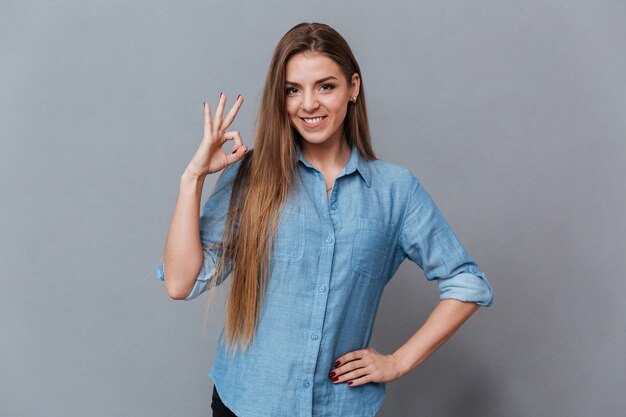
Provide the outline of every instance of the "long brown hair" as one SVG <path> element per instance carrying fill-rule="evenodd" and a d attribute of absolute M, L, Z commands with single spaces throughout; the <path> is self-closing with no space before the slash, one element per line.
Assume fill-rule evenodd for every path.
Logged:
<path fill-rule="evenodd" d="M 229 209 L 222 244 L 223 252 L 210 285 L 210 293 L 216 286 L 216 277 L 220 277 L 227 265 L 231 265 L 231 286 L 227 302 L 227 314 L 225 330 L 226 341 L 234 353 L 239 345 L 248 348 L 254 336 L 266 286 L 271 272 L 269 258 L 272 248 L 279 211 L 298 176 L 295 143 L 302 138 L 291 125 L 285 107 L 285 87 L 286 65 L 290 57 L 300 52 L 311 51 L 322 53 L 337 62 L 349 85 L 354 72 L 358 73 L 361 79 L 357 103 L 349 102 L 343 130 L 349 141 L 355 144 L 361 155 L 367 160 L 377 159 L 372 148 L 367 116 L 364 90 L 360 68 L 348 44 L 338 32 L 326 24 L 318 23 L 300 23 L 289 30 L 278 43 L 274 51 L 265 81 L 259 113 L 256 123 L 254 146 L 242 159 L 233 183 Z"/>

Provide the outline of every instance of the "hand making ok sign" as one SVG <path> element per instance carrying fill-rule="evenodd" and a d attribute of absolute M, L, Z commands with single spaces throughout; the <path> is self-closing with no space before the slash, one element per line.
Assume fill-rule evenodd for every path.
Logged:
<path fill-rule="evenodd" d="M 223 113 L 226 101 L 226 95 L 222 92 L 215 116 L 212 121 L 210 105 L 204 101 L 204 112 L 205 116 L 204 131 L 203 137 L 199 147 L 186 169 L 191 174 L 203 177 L 209 174 L 214 173 L 223 169 L 227 166 L 241 159 L 248 149 L 243 143 L 239 131 L 234 131 L 226 132 L 226 129 L 230 126 L 243 102 L 243 98 L 240 94 L 227 115 L 223 119 Z M 227 140 L 235 140 L 230 155 L 224 152 L 222 147 Z"/>

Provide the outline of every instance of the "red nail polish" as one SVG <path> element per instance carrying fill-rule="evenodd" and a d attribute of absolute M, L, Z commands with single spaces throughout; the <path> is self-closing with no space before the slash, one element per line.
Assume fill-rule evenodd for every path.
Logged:
<path fill-rule="evenodd" d="M 335 377 L 331 380 L 336 381 L 340 378 L 339 377 Z"/>
<path fill-rule="evenodd" d="M 353 383 L 353 381 L 348 381 L 348 385 L 352 385 Z"/>
<path fill-rule="evenodd" d="M 240 97 L 241 97 L 240 93 L 237 97 L 237 101 L 239 98 Z"/>
<path fill-rule="evenodd" d="M 332 377 L 336 376 L 335 375 L 335 372 L 333 371 L 334 372 L 330 372 L 329 376 Z"/>
<path fill-rule="evenodd" d="M 223 93 L 224 92 L 220 92 L 220 99 L 222 97 Z"/>
<path fill-rule="evenodd" d="M 336 361 L 335 364 L 335 366 L 339 366 L 340 365 L 340 361 Z"/>

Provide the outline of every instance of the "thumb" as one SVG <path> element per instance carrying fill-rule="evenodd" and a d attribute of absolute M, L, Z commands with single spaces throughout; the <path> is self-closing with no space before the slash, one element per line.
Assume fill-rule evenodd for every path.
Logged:
<path fill-rule="evenodd" d="M 229 165 L 243 158 L 243 157 L 248 150 L 247 146 L 243 145 L 241 146 L 240 146 L 229 155 L 226 156 Z"/>

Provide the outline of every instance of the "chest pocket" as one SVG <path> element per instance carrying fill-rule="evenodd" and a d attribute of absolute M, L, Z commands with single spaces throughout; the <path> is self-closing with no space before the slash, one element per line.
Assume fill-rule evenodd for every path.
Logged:
<path fill-rule="evenodd" d="M 274 261 L 285 262 L 298 262 L 303 259 L 304 251 L 304 238 L 305 212 L 303 207 L 290 208 L 286 206 L 281 214 L 280 212 L 272 253 L 269 258 Z"/>
<path fill-rule="evenodd" d="M 358 229 L 356 235 L 351 257 L 351 263 L 354 270 L 358 273 L 371 279 L 379 279 L 384 272 L 387 264 L 392 242 L 391 243 L 392 232 L 391 225 L 377 219 L 358 217 L 357 222 Z"/>

